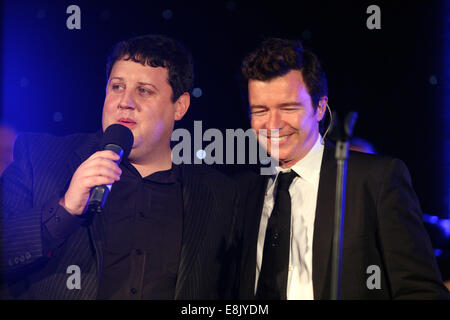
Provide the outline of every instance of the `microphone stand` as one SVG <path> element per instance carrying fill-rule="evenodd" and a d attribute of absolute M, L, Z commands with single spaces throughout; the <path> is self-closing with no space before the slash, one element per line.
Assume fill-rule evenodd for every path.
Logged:
<path fill-rule="evenodd" d="M 353 128 L 357 118 L 357 112 L 351 112 L 345 117 L 344 129 L 340 124 L 336 113 L 333 111 L 333 121 L 330 136 L 331 139 L 336 140 L 336 145 L 335 158 L 337 162 L 336 189 L 334 219 L 334 225 L 332 245 L 332 265 L 330 295 L 331 300 L 340 300 L 341 273 L 342 261 L 342 249 L 345 214 L 345 203 L 347 171 L 348 150 L 349 146 L 348 141 L 351 137 L 353 133 Z"/>

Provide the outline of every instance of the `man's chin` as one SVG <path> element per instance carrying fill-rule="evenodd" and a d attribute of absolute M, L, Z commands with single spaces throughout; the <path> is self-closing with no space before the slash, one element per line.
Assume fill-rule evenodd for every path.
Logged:
<path fill-rule="evenodd" d="M 294 155 L 284 150 L 280 150 L 279 149 L 278 154 L 276 154 L 269 152 L 269 154 L 272 158 L 278 162 L 278 166 L 285 168 L 291 167 L 293 165 L 299 160 L 294 157 Z"/>
<path fill-rule="evenodd" d="M 278 161 L 279 162 L 281 162 L 288 158 L 288 153 L 286 152 L 282 149 L 278 148 L 278 146 L 277 146 L 273 148 L 269 145 L 267 149 L 268 154 L 274 159 Z"/>
<path fill-rule="evenodd" d="M 269 156 L 274 160 L 276 161 L 277 165 L 277 166 L 284 167 L 282 166 L 287 165 L 289 166 L 289 162 L 290 164 L 292 162 L 287 155 L 280 154 L 276 155 L 271 153 L 272 152 L 268 152 Z"/>

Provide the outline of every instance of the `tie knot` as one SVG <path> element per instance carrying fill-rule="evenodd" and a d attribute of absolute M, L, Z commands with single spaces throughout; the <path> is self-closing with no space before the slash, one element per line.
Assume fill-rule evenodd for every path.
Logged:
<path fill-rule="evenodd" d="M 293 170 L 288 171 L 290 172 L 280 172 L 278 178 L 278 190 L 283 190 L 287 191 L 288 190 L 290 185 L 293 180 L 297 175 Z"/>

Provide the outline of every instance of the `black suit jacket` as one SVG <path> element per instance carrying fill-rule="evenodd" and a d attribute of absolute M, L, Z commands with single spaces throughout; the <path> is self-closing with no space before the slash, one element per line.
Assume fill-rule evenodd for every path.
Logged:
<path fill-rule="evenodd" d="M 351 152 L 348 164 L 348 169 L 344 231 L 342 276 L 341 281 L 341 299 L 381 299 L 448 298 L 448 291 L 443 285 L 428 235 L 422 223 L 422 215 L 419 203 L 411 184 L 410 175 L 404 163 L 396 159 Z M 314 225 L 312 275 L 314 299 L 330 299 L 331 257 L 334 220 L 334 208 L 336 177 L 336 164 L 333 146 L 326 144 L 321 167 L 316 212 Z M 254 299 L 256 259 L 256 251 L 259 227 L 268 177 L 250 171 L 236 176 L 246 213 L 244 221 L 243 246 L 239 284 L 239 296 L 243 299 Z M 368 289 L 366 281 L 374 272 L 366 269 L 371 265 L 379 266 L 381 273 L 381 289 Z"/>
<path fill-rule="evenodd" d="M 43 134 L 26 134 L 19 137 L 15 143 L 14 161 L 4 173 L 0 181 L 2 193 L 2 219 L 3 229 L 1 242 L 4 282 L 5 298 L 45 299 L 95 299 L 102 268 L 102 244 L 105 238 L 104 219 L 101 214 L 88 219 L 67 238 L 55 242 L 50 256 L 44 250 L 42 220 L 51 217 L 56 218 L 63 208 L 57 204 L 67 188 L 73 174 L 80 164 L 98 149 L 98 140 L 101 133 L 95 134 L 79 134 L 60 138 Z M 236 263 L 234 252 L 233 231 L 237 216 L 237 192 L 234 182 L 216 171 L 200 166 L 181 165 L 181 171 L 184 208 L 183 221 L 182 249 L 175 291 L 175 299 L 215 299 L 230 298 Z M 66 272 L 69 265 L 78 265 L 81 270 L 81 289 L 68 290 L 66 283 L 69 276 Z"/>

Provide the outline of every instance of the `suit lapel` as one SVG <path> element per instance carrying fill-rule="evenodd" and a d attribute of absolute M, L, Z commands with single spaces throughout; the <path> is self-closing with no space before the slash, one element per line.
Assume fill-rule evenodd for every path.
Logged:
<path fill-rule="evenodd" d="M 256 274 L 256 258 L 259 228 L 266 191 L 269 178 L 268 176 L 263 176 L 258 174 L 253 183 L 249 184 L 249 188 L 246 193 L 247 197 L 244 201 L 246 201 L 245 210 L 246 214 L 244 224 L 244 244 L 242 256 L 243 261 L 242 265 L 243 271 L 241 279 L 243 283 L 241 286 L 246 291 L 241 293 L 244 299 L 253 299 Z"/>
<path fill-rule="evenodd" d="M 195 262 L 201 243 L 204 239 L 210 217 L 209 212 L 214 207 L 214 200 L 211 191 L 202 183 L 202 179 L 193 175 L 187 166 L 180 166 L 182 186 L 183 202 L 183 227 L 182 244 L 178 274 L 175 290 L 175 299 L 183 299 L 183 289 L 185 289 L 185 284 L 193 264 Z"/>
<path fill-rule="evenodd" d="M 329 298 L 330 262 L 334 221 L 335 186 L 336 182 L 336 163 L 334 159 L 334 153 L 335 149 L 331 145 L 327 144 L 325 146 L 321 168 L 314 226 L 313 247 L 313 261 L 312 272 L 314 295 L 314 299 L 325 299 Z"/>
<path fill-rule="evenodd" d="M 100 131 L 96 133 L 88 135 L 86 139 L 79 142 L 79 146 L 74 150 L 75 156 L 70 158 L 69 165 L 68 163 L 68 168 L 71 172 L 70 176 L 72 176 L 81 163 L 91 156 L 94 152 L 98 151 L 99 145 L 99 140 L 101 136 L 101 132 Z"/>

